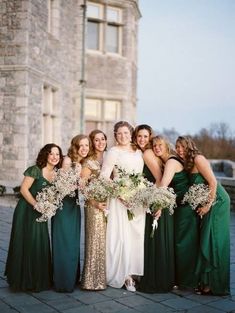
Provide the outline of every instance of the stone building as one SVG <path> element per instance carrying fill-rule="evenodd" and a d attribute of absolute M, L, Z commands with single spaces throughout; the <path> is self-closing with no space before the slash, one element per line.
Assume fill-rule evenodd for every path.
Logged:
<path fill-rule="evenodd" d="M 34 163 L 37 154 L 42 145 L 49 142 L 55 142 L 60 144 L 65 154 L 72 136 L 81 132 L 87 132 L 96 127 L 103 129 L 111 139 L 113 123 L 120 119 L 126 119 L 135 123 L 136 107 L 137 47 L 138 22 L 140 15 L 138 4 L 138 0 L 91 0 L 1 0 L 0 5 L 0 184 L 18 185 L 22 178 L 22 173 L 26 167 Z"/>

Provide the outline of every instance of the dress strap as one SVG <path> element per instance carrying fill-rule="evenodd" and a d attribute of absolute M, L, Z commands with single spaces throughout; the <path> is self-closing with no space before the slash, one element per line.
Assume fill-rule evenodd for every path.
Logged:
<path fill-rule="evenodd" d="M 168 160 L 171 159 L 173 159 L 179 162 L 180 163 L 182 163 L 180 164 L 184 166 L 184 163 L 182 159 L 176 156 L 172 156 L 168 158 Z"/>

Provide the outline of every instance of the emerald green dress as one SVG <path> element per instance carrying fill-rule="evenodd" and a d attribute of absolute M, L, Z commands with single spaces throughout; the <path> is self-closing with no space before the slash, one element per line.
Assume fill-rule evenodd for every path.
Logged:
<path fill-rule="evenodd" d="M 40 213 L 33 209 L 33 207 L 21 196 L 16 207 L 14 212 L 11 233 L 5 272 L 9 286 L 16 291 L 33 291 L 37 292 L 49 289 L 52 282 L 51 263 L 50 244 L 47 223 L 43 222 L 43 223 L 36 222 L 36 218 L 41 217 Z M 38 192 L 44 187 L 50 184 L 42 175 L 42 170 L 36 166 L 29 167 L 24 173 L 25 176 L 29 176 L 35 179 L 30 189 L 29 189 L 34 198 Z"/>
<path fill-rule="evenodd" d="M 152 230 L 153 217 L 149 214 L 146 214 L 145 236 L 144 247 L 144 275 L 141 279 L 137 290 L 148 293 L 159 293 L 166 292 L 170 291 L 173 287 L 175 283 L 174 248 L 174 223 L 173 216 L 174 215 L 170 216 L 167 210 L 163 210 L 161 216 L 158 221 L 158 227 L 155 231 L 153 238 L 149 238 Z M 144 169 L 144 174 L 147 179 L 151 182 L 155 182 L 154 178 L 147 166 L 145 164 Z"/>
<path fill-rule="evenodd" d="M 52 248 L 53 270 L 53 282 L 55 290 L 59 292 L 72 292 L 79 280 L 80 276 L 80 242 L 81 216 L 80 207 L 77 203 L 78 197 L 72 197 L 66 196 L 63 200 L 63 206 L 61 210 L 57 210 L 56 215 L 52 219 Z"/>
<path fill-rule="evenodd" d="M 202 286 L 209 286 L 213 294 L 218 295 L 227 295 L 230 291 L 230 236 L 229 232 L 230 214 L 230 200 L 229 196 L 223 187 L 218 182 L 216 194 L 216 201 L 207 214 L 202 217 L 200 224 L 200 248 L 197 260 L 197 264 L 196 271 L 199 276 L 199 281 Z M 191 173 L 190 178 L 191 184 L 198 184 L 202 183 L 207 184 L 204 178 L 198 173 Z"/>
<path fill-rule="evenodd" d="M 182 204 L 182 200 L 184 195 L 188 190 L 189 186 L 189 177 L 188 173 L 184 170 L 174 174 L 171 185 L 175 192 L 177 197 L 176 201 L 178 206 L 174 209 L 175 251 L 175 283 L 180 287 L 189 288 L 193 288 L 197 287 L 198 283 L 198 278 L 195 272 L 196 262 L 197 257 L 198 253 L 199 243 L 199 218 L 196 212 L 192 209 L 190 205 L 186 204 Z M 179 158 L 171 157 L 173 158 L 179 161 Z"/>

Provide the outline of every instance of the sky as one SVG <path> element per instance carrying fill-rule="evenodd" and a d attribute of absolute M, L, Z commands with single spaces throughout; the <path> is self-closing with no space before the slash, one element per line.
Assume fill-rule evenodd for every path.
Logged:
<path fill-rule="evenodd" d="M 150 125 L 156 130 L 160 131 L 173 128 L 180 134 L 196 134 L 203 128 L 209 129 L 213 123 L 226 123 L 233 132 L 235 131 L 235 0 L 139 0 L 139 5 L 142 16 L 139 22 L 138 49 L 138 85 L 137 124 L 146 123 Z"/>

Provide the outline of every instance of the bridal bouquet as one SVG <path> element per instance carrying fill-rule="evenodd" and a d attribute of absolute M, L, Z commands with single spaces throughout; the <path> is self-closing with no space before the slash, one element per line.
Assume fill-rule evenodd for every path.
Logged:
<path fill-rule="evenodd" d="M 43 213 L 40 217 L 35 220 L 38 222 L 45 222 L 49 219 L 55 215 L 58 208 L 62 209 L 62 201 L 65 196 L 75 197 L 76 195 L 75 191 L 78 187 L 78 181 L 80 172 L 80 168 L 70 168 L 69 170 L 59 169 L 56 171 L 55 176 L 53 180 L 51 185 L 49 185 L 42 189 L 42 191 L 37 194 L 36 199 L 37 202 L 34 207 L 38 212 Z"/>
<path fill-rule="evenodd" d="M 174 192 L 173 188 L 167 187 L 156 187 L 155 185 L 151 185 L 146 192 L 147 202 L 148 200 L 148 206 L 147 213 L 149 213 L 153 215 L 155 215 L 157 211 L 165 209 L 168 209 L 170 215 L 174 214 L 174 207 L 176 207 L 176 195 Z M 152 227 L 152 231 L 150 237 L 152 238 L 154 235 L 155 229 L 157 229 L 158 225 L 158 218 L 154 216 Z"/>
<path fill-rule="evenodd" d="M 116 187 L 115 183 L 111 180 L 103 177 L 97 177 L 99 178 L 94 178 L 90 180 L 90 182 L 81 189 L 81 191 L 83 195 L 85 200 L 94 200 L 98 202 L 106 202 L 108 198 L 115 197 L 116 195 Z M 107 209 L 104 213 L 106 217 L 108 213 Z"/>
<path fill-rule="evenodd" d="M 193 210 L 196 210 L 198 207 L 207 205 L 208 204 L 211 202 L 211 193 L 208 185 L 202 184 L 193 184 L 185 194 L 183 198 L 182 203 L 187 203 L 191 206 Z"/>
<path fill-rule="evenodd" d="M 116 168 L 118 175 L 114 180 L 114 182 L 116 185 L 117 192 L 117 196 L 121 201 L 127 208 L 128 220 L 132 220 L 134 216 L 134 212 L 133 211 L 135 207 L 144 207 L 145 205 L 145 198 L 141 196 L 145 191 L 149 184 L 148 180 L 144 178 L 142 174 L 140 173 L 135 173 L 133 172 L 129 173 L 125 170 L 116 166 Z"/>

